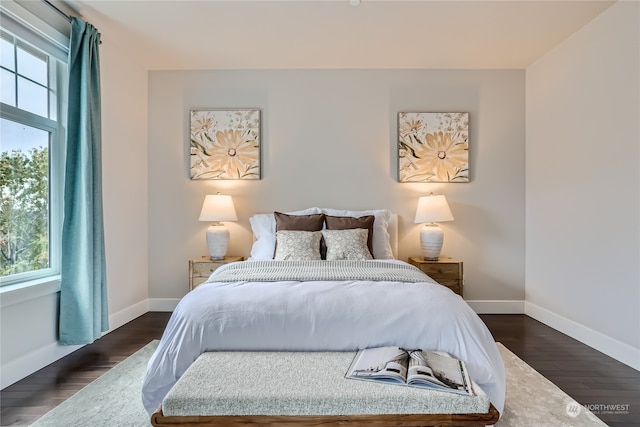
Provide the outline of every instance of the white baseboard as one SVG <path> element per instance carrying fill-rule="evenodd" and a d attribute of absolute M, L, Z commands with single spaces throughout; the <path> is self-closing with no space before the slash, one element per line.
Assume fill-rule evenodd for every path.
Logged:
<path fill-rule="evenodd" d="M 525 302 L 522 300 L 466 300 L 467 304 L 478 314 L 524 314 Z"/>
<path fill-rule="evenodd" d="M 640 370 L 640 349 L 631 346 L 569 319 L 552 312 L 535 304 L 529 302 L 525 302 L 524 313 L 529 316 L 611 357 L 637 370 Z"/>
<path fill-rule="evenodd" d="M 42 368 L 70 354 L 83 346 L 82 345 L 66 346 L 61 346 L 55 343 L 45 346 L 23 355 L 16 359 L 2 365 L 2 374 L 0 378 L 0 388 L 2 389 L 24 378 Z"/>
<path fill-rule="evenodd" d="M 147 299 L 142 301 L 117 312 L 109 316 L 109 330 L 103 334 L 103 335 L 112 331 L 118 328 L 140 316 L 150 311 L 149 304 L 149 300 Z"/>
<path fill-rule="evenodd" d="M 172 312 L 175 308 L 180 300 L 179 298 L 151 298 L 147 301 L 149 301 L 149 311 L 168 312 Z"/>

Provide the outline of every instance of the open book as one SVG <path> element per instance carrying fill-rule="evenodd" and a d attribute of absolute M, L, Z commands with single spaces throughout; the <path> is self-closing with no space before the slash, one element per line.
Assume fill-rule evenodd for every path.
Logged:
<path fill-rule="evenodd" d="M 429 388 L 441 391 L 472 395 L 471 383 L 464 362 L 454 358 L 443 352 L 415 350 L 407 350 L 397 347 L 378 347 L 358 351 L 345 376 L 346 378 L 386 382 L 397 384 Z"/>

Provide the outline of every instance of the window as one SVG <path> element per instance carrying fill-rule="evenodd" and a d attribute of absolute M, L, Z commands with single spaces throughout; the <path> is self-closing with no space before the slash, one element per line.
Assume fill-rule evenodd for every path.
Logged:
<path fill-rule="evenodd" d="M 58 274 L 60 262 L 60 238 L 62 223 L 62 194 L 64 135 L 62 123 L 63 90 L 66 86 L 66 65 L 60 54 L 43 35 L 11 19 L 7 20 L 4 12 L 0 33 L 0 141 L 0 255 L 0 285 L 13 284 Z"/>

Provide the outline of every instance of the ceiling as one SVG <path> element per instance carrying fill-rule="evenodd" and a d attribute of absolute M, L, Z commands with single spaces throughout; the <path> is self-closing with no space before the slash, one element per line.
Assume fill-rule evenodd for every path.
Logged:
<path fill-rule="evenodd" d="M 465 69 L 523 69 L 612 5 L 614 1 L 552 1 L 548 0 L 472 1 L 440 1 L 362 0 L 359 6 L 351 6 L 348 0 L 290 1 L 146 0 L 133 1 L 101 0 L 67 0 L 66 2 L 103 33 L 103 41 L 126 51 L 146 69 L 309 69 L 361 68 L 422 69 L 442 68 Z"/>

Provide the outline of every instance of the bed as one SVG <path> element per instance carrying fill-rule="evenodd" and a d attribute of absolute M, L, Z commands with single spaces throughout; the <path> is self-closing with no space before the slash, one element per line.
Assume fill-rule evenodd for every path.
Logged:
<path fill-rule="evenodd" d="M 180 301 L 170 319 L 156 351 L 149 362 L 142 390 L 142 400 L 147 411 L 152 414 L 160 407 L 165 396 L 187 369 L 202 353 L 218 351 L 326 351 L 331 352 L 354 351 L 362 348 L 395 345 L 405 348 L 440 350 L 465 361 L 471 377 L 484 391 L 497 411 L 502 412 L 505 398 L 505 377 L 504 366 L 493 338 L 482 321 L 460 296 L 438 284 L 418 269 L 395 258 L 396 219 L 387 210 L 364 211 L 341 211 L 329 209 L 311 208 L 304 211 L 255 215 L 250 219 L 255 238 L 249 261 L 227 264 L 216 270 L 205 284 L 199 286 Z"/>

